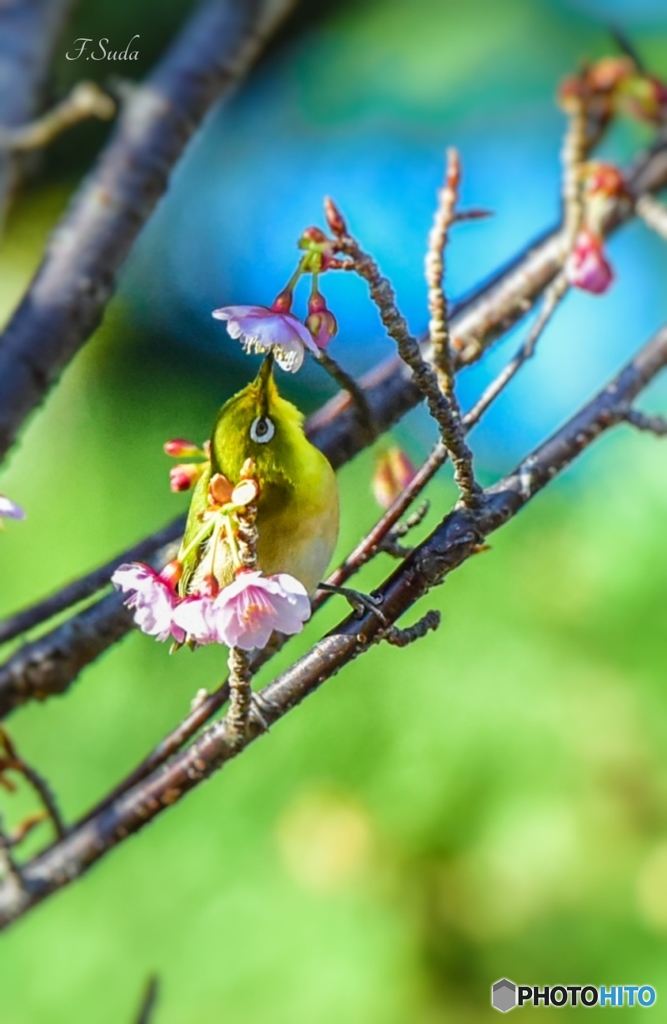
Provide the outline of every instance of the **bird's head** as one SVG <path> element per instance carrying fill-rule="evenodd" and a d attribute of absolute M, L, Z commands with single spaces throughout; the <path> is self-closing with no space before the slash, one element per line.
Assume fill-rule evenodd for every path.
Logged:
<path fill-rule="evenodd" d="M 303 432 L 303 417 L 297 408 L 279 395 L 273 376 L 273 356 L 270 352 L 264 360 L 254 381 L 227 401 L 221 409 L 214 427 L 211 442 L 212 471 L 221 473 L 234 484 L 239 480 L 241 468 L 248 457 L 254 461 L 260 483 L 286 484 L 295 480 L 299 470 L 299 454 L 308 443 Z"/>

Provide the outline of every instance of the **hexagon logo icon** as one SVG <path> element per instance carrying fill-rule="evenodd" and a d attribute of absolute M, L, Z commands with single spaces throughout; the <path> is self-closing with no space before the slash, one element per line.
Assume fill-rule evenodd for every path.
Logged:
<path fill-rule="evenodd" d="M 517 990 L 516 985 L 510 980 L 504 978 L 492 984 L 491 999 L 491 1005 L 497 1010 L 501 1012 L 507 1012 L 516 1006 Z"/>

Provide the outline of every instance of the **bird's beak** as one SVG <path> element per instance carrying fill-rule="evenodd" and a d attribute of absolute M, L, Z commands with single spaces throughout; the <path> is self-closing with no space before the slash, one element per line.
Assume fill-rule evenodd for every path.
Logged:
<path fill-rule="evenodd" d="M 266 394 L 268 390 L 269 383 L 272 378 L 272 373 L 274 362 L 273 352 L 271 350 L 266 356 L 261 366 L 255 382 L 258 386 L 261 393 Z"/>

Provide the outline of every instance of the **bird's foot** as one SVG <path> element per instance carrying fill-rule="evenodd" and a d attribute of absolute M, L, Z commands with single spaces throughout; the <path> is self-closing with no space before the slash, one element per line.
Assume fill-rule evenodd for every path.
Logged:
<path fill-rule="evenodd" d="M 374 593 L 368 594 L 349 588 L 327 583 L 320 583 L 318 589 L 343 596 L 351 606 L 358 617 L 362 617 L 367 613 L 375 615 L 380 621 L 383 626 L 388 627 L 388 622 L 380 607 L 383 599 L 380 595 Z"/>
<path fill-rule="evenodd" d="M 268 732 L 271 724 L 276 715 L 277 708 L 273 701 L 264 697 L 259 692 L 253 691 L 250 700 L 249 716 L 257 722 L 263 732 Z"/>

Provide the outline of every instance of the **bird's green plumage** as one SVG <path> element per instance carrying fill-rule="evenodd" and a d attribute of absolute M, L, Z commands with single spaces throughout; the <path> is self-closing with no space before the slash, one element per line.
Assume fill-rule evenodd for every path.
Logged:
<path fill-rule="evenodd" d="M 270 355 L 264 362 L 256 379 L 224 404 L 219 413 L 211 436 L 211 463 L 194 490 L 181 552 L 186 552 L 180 589 L 182 594 L 191 592 L 204 575 L 212 571 L 222 586 L 231 581 L 234 572 L 229 548 L 223 539 L 191 546 L 202 528 L 200 515 L 207 507 L 209 481 L 213 474 L 220 473 L 233 484 L 239 482 L 242 465 L 249 457 L 255 464 L 261 492 L 257 503 L 258 565 L 266 575 L 282 572 L 293 574 L 311 593 L 322 579 L 331 558 L 337 537 L 339 516 L 337 487 L 335 475 L 326 457 L 306 439 L 303 429 L 303 416 L 295 406 L 280 396 L 272 374 L 272 359 Z M 273 436 L 264 444 L 252 439 L 251 428 L 258 417 L 269 420 L 274 429 Z"/>

